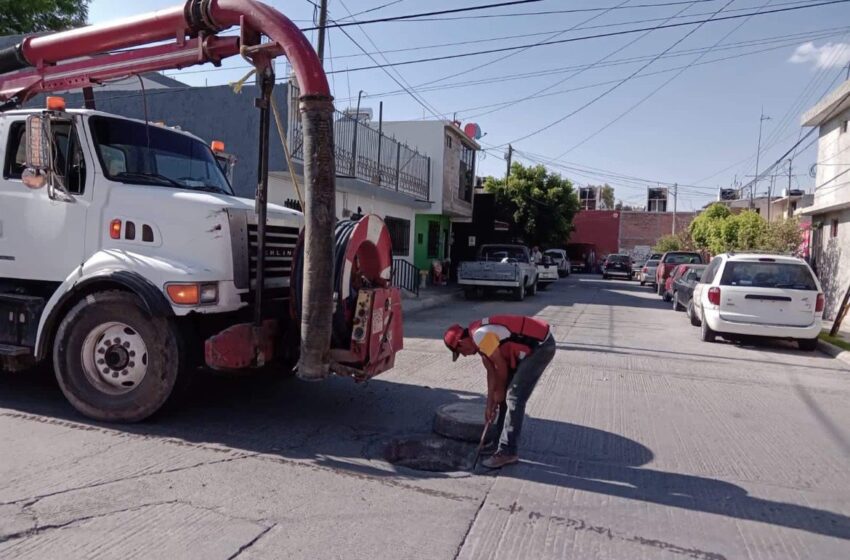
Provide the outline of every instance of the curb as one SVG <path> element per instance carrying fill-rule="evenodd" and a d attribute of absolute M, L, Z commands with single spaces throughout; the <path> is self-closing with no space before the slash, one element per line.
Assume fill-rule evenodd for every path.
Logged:
<path fill-rule="evenodd" d="M 424 298 L 411 298 L 402 300 L 402 311 L 406 314 L 413 313 L 438 306 L 449 302 L 455 299 L 460 295 L 460 290 L 442 294 L 428 296 Z"/>
<path fill-rule="evenodd" d="M 823 353 L 833 357 L 843 362 L 848 365 L 850 365 L 850 352 L 825 341 L 823 339 L 819 339 L 818 344 L 818 350 Z"/>

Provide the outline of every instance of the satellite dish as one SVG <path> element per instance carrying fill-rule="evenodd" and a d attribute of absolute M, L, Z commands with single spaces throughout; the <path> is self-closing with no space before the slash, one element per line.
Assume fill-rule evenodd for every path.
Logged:
<path fill-rule="evenodd" d="M 480 126 L 476 123 L 467 123 L 463 129 L 465 134 L 470 138 L 477 140 L 481 138 L 482 134 Z"/>

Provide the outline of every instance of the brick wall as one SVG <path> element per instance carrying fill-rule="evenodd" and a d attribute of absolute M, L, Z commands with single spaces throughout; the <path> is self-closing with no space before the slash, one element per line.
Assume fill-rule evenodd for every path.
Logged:
<path fill-rule="evenodd" d="M 584 244 L 594 246 L 597 257 L 618 252 L 618 242 L 621 211 L 581 211 L 576 214 L 573 223 L 574 229 L 569 239 L 569 244 Z"/>
<path fill-rule="evenodd" d="M 622 212 L 620 220 L 619 241 L 619 250 L 623 252 L 633 252 L 634 248 L 645 247 L 651 247 L 656 244 L 659 238 L 672 232 L 673 212 Z M 686 229 L 694 218 L 694 213 L 678 212 L 676 216 L 676 227 L 678 232 Z"/>

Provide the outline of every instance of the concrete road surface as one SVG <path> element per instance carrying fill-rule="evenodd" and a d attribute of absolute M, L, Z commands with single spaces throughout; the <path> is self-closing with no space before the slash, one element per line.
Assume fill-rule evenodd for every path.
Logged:
<path fill-rule="evenodd" d="M 783 344 L 752 346 L 702 343 L 685 318 L 635 282 L 602 281 L 596 276 L 573 276 L 523 303 L 503 301 L 462 302 L 407 317 L 405 348 L 394 370 L 362 387 L 342 378 L 316 384 L 255 378 L 203 377 L 183 407 L 139 425 L 104 425 L 82 419 L 64 401 L 49 372 L 0 376 L 0 558 L 137 558 L 440 559 L 507 558 L 833 559 L 850 558 L 850 376 L 844 363 Z M 535 314 L 553 324 L 559 350 L 531 400 L 522 445 L 522 463 L 493 474 L 431 474 L 393 466 L 382 459 L 384 446 L 391 440 L 429 432 L 432 412 L 439 404 L 480 398 L 485 387 L 482 365 L 473 357 L 453 363 L 440 338 L 444 326 L 497 313 Z"/>

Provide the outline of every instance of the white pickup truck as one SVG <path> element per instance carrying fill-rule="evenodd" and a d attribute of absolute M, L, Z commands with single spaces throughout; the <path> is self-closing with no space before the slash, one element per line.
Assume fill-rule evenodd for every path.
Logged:
<path fill-rule="evenodd" d="M 491 245 L 482 245 L 478 252 L 477 260 L 460 263 L 458 282 L 464 289 L 466 297 L 471 299 L 483 293 L 500 290 L 510 290 L 516 300 L 523 301 L 526 295 L 536 295 L 538 288 L 538 269 L 531 259 L 531 253 L 527 247 L 520 245 Z"/>

